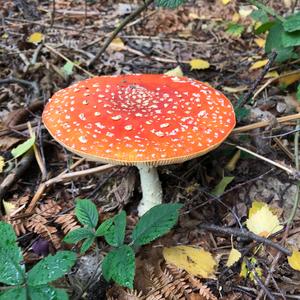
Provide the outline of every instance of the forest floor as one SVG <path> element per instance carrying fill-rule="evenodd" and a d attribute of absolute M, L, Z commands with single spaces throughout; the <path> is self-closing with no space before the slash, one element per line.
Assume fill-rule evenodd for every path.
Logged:
<path fill-rule="evenodd" d="M 141 198 L 138 172 L 134 167 L 118 166 L 96 173 L 62 179 L 60 174 L 89 169 L 101 165 L 83 159 L 69 152 L 53 140 L 44 127 L 41 118 L 44 106 L 53 93 L 78 81 L 97 75 L 112 75 L 138 73 L 164 73 L 180 66 L 183 75 L 205 82 L 224 93 L 236 105 L 253 86 L 264 67 L 251 68 L 255 62 L 266 59 L 262 45 L 265 36 L 253 34 L 253 21 L 248 15 L 255 8 L 245 1 L 198 0 L 188 1 L 177 9 L 162 9 L 151 5 L 127 25 L 93 65 L 89 64 L 108 36 L 123 19 L 144 1 L 79 0 L 33 1 L 11 1 L 0 2 L 0 154 L 6 163 L 0 177 L 1 219 L 13 225 L 23 252 L 26 265 L 34 265 L 46 254 L 71 247 L 61 240 L 71 230 L 80 227 L 73 210 L 75 198 L 89 198 L 97 205 L 101 222 L 124 209 L 127 214 L 127 237 L 137 222 L 137 206 Z M 100 257 L 92 250 L 81 256 L 70 274 L 55 284 L 68 290 L 71 299 L 254 299 L 300 299 L 300 272 L 292 269 L 283 253 L 271 245 L 267 246 L 238 233 L 234 236 L 230 230 L 223 232 L 219 228 L 235 228 L 242 233 L 252 202 L 259 201 L 266 203 L 283 224 L 292 216 L 292 222 L 271 236 L 272 243 L 290 250 L 300 248 L 300 210 L 293 209 L 299 196 L 295 157 L 298 153 L 296 129 L 298 116 L 279 123 L 278 118 L 297 114 L 300 110 L 300 103 L 296 98 L 296 80 L 282 90 L 280 75 L 286 72 L 299 75 L 299 61 L 289 61 L 283 64 L 273 64 L 264 78 L 255 86 L 254 95 L 237 113 L 236 129 L 222 146 L 204 156 L 179 164 L 159 167 L 165 202 L 179 202 L 184 204 L 178 224 L 171 232 L 138 251 L 134 292 L 113 284 L 107 284 L 101 276 L 95 276 L 95 267 L 110 247 L 100 240 Z M 177 245 L 192 245 L 209 251 L 219 263 L 213 274 L 204 279 L 166 265 L 162 252 L 163 248 Z M 30 138 L 29 121 L 36 136 L 35 149 L 16 159 L 12 159 L 11 149 Z M 283 15 L 292 9 L 288 1 L 271 0 L 268 4 Z M 242 252 L 242 258 L 231 267 L 225 265 L 232 246 Z M 232 34 L 226 30 L 233 19 L 245 29 L 239 34 Z M 192 68 L 190 62 L 196 59 L 205 60 L 200 67 Z M 247 261 L 248 273 L 241 275 L 242 260 Z M 254 152 L 240 151 L 234 144 Z M 254 127 L 242 128 L 251 123 Z M 205 223 L 207 228 L 200 228 Z"/>

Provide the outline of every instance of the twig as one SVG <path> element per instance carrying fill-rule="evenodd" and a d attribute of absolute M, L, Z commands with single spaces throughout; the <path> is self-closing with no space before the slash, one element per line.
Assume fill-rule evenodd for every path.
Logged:
<path fill-rule="evenodd" d="M 289 174 L 296 178 L 299 178 L 300 176 L 300 172 L 295 169 L 291 167 L 292 168 L 289 168 L 286 166 L 282 164 L 276 162 L 263 156 L 256 153 L 246 148 L 236 145 L 230 143 L 226 143 L 233 146 L 234 146 L 239 149 L 254 156 L 271 164 L 283 170 Z"/>
<path fill-rule="evenodd" d="M 243 99 L 237 104 L 237 107 L 239 107 L 243 106 L 250 100 L 253 95 L 255 90 L 259 84 L 263 79 L 266 74 L 274 62 L 276 58 L 277 54 L 274 50 L 270 55 L 269 58 L 269 60 L 260 74 L 254 82 L 249 90 L 245 95 Z"/>
<path fill-rule="evenodd" d="M 246 257 L 245 260 L 248 270 L 253 274 L 254 278 L 257 283 L 265 293 L 268 297 L 269 299 L 274 300 L 275 300 L 275 298 L 265 285 L 261 280 L 255 269 L 251 263 Z"/>
<path fill-rule="evenodd" d="M 26 153 L 22 158 L 18 164 L 5 178 L 0 185 L 0 199 L 2 199 L 8 189 L 20 178 L 29 167 L 33 161 L 34 155 L 33 151 L 31 150 Z M 2 215 L 0 210 L 0 216 Z"/>
<path fill-rule="evenodd" d="M 45 47 L 49 50 L 62 58 L 66 61 L 73 64 L 75 68 L 77 68 L 82 71 L 90 77 L 94 77 L 95 75 L 86 70 L 79 65 L 75 63 L 65 56 L 55 49 L 49 45 L 48 44 L 44 44 Z"/>
<path fill-rule="evenodd" d="M 253 124 L 247 125 L 240 127 L 235 128 L 232 132 L 235 133 L 246 132 L 255 129 L 268 126 L 269 124 L 273 122 L 273 120 L 268 121 L 268 120 L 266 121 L 261 121 Z M 282 123 L 294 120 L 300 119 L 300 113 L 296 113 L 298 114 L 294 114 L 286 116 L 285 116 L 278 118 L 276 118 L 276 122 L 281 123 Z"/>
<path fill-rule="evenodd" d="M 92 168 L 85 170 L 73 172 L 65 174 L 65 173 L 59 175 L 41 184 L 40 185 L 37 191 L 31 201 L 25 213 L 31 213 L 35 206 L 37 202 L 46 189 L 48 187 L 54 184 L 59 183 L 66 180 L 72 179 L 77 177 L 89 175 L 109 169 L 115 166 L 108 164 L 105 165 L 100 166 L 93 168 Z"/>
<path fill-rule="evenodd" d="M 89 67 L 91 67 L 99 58 L 102 55 L 109 45 L 122 29 L 137 16 L 143 12 L 150 4 L 154 2 L 154 0 L 145 0 L 143 4 L 139 7 L 123 20 L 123 21 L 111 34 L 106 40 L 103 45 L 99 50 L 95 56 L 88 64 Z"/>
<path fill-rule="evenodd" d="M 269 239 L 261 237 L 249 231 L 238 229 L 239 228 L 232 228 L 221 226 L 223 227 L 212 224 L 199 224 L 198 227 L 199 229 L 211 231 L 221 234 L 227 235 L 231 235 L 235 236 L 242 237 L 249 240 L 254 240 L 265 245 L 272 247 L 276 249 L 286 255 L 289 256 L 291 255 L 291 251 L 288 249 L 276 243 L 275 243 Z"/>

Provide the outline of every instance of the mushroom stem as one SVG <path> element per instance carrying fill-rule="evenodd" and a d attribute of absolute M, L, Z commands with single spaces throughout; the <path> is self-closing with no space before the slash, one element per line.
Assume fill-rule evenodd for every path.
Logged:
<path fill-rule="evenodd" d="M 162 189 L 158 174 L 156 167 L 151 167 L 144 165 L 137 165 L 138 168 L 140 173 L 140 178 L 142 190 L 143 197 L 138 207 L 138 212 L 139 216 L 141 216 L 153 207 L 157 205 L 162 203 Z"/>

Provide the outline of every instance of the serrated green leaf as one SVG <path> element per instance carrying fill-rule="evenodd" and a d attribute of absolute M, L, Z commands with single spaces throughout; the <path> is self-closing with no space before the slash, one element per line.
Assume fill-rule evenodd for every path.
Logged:
<path fill-rule="evenodd" d="M 63 241 L 67 243 L 74 243 L 74 244 L 84 239 L 94 237 L 94 235 L 93 231 L 89 228 L 78 228 L 76 229 L 71 231 L 64 237 Z"/>
<path fill-rule="evenodd" d="M 215 196 L 219 196 L 223 194 L 225 190 L 228 185 L 228 184 L 232 182 L 234 178 L 233 176 L 224 176 L 221 181 L 217 184 L 211 192 L 211 194 Z"/>
<path fill-rule="evenodd" d="M 155 0 L 155 4 L 158 6 L 159 6 L 167 8 L 175 8 L 181 5 L 185 2 L 187 1 L 185 0 Z"/>
<path fill-rule="evenodd" d="M 76 199 L 75 215 L 81 224 L 92 228 L 96 227 L 96 226 L 98 222 L 98 212 L 96 206 L 91 200 L 87 199 Z"/>
<path fill-rule="evenodd" d="M 23 155 L 24 154 L 29 150 L 31 149 L 35 142 L 35 136 L 33 136 L 26 141 L 16 147 L 17 148 L 12 149 L 11 154 L 12 154 L 14 158 L 18 158 L 18 157 Z"/>
<path fill-rule="evenodd" d="M 108 281 L 113 280 L 120 285 L 132 289 L 133 285 L 135 270 L 135 257 L 134 252 L 131 247 L 127 245 L 124 245 L 108 253 L 103 260 L 102 265 L 102 270 L 104 278 Z"/>
<path fill-rule="evenodd" d="M 132 238 L 134 245 L 143 245 L 148 243 L 168 232 L 177 222 L 179 214 L 179 211 L 182 206 L 182 204 L 175 203 L 177 204 L 161 204 L 156 206 L 152 208 L 143 215 L 135 227 L 132 233 Z"/>
<path fill-rule="evenodd" d="M 0 300 L 27 300 L 26 289 L 24 288 L 13 288 L 9 290 L 4 292 L 0 293 Z"/>
<path fill-rule="evenodd" d="M 111 219 L 106 220 L 100 225 L 96 231 L 95 235 L 98 237 L 103 236 L 108 233 L 109 230 L 113 223 L 113 218 L 109 218 Z"/>
<path fill-rule="evenodd" d="M 34 286 L 46 284 L 61 277 L 70 270 L 70 269 L 74 264 L 76 260 L 76 253 L 69 251 L 58 251 L 54 256 L 50 255 L 43 259 L 32 268 L 28 273 L 28 279 L 27 281 L 29 285 Z"/>
<path fill-rule="evenodd" d="M 14 231 L 11 225 L 4 222 L 0 222 L 0 237 L 1 235 L 0 242 L 0 282 L 10 285 L 15 285 L 24 283 L 24 266 L 19 265 L 22 259 L 23 259 L 21 249 L 17 246 L 16 241 L 16 236 Z"/>
<path fill-rule="evenodd" d="M 245 28 L 243 25 L 235 23 L 230 23 L 227 28 L 226 33 L 227 33 L 233 36 L 239 37 L 244 32 Z"/>
<path fill-rule="evenodd" d="M 94 235 L 93 237 L 86 239 L 83 243 L 81 247 L 80 252 L 82 254 L 86 252 L 92 245 L 95 239 Z"/>
<path fill-rule="evenodd" d="M 126 213 L 122 210 L 119 214 L 112 218 L 113 222 L 113 223 L 108 229 L 106 234 L 104 234 L 104 237 L 106 241 L 109 245 L 117 247 L 122 245 L 124 241 L 125 236 L 126 220 Z"/>
<path fill-rule="evenodd" d="M 297 13 L 292 15 L 286 18 L 285 22 L 283 22 L 283 26 L 285 31 L 288 32 L 293 32 L 299 30 L 300 30 L 300 12 Z"/>
<path fill-rule="evenodd" d="M 31 300 L 55 300 L 56 298 L 56 290 L 48 285 L 41 285 L 37 286 L 29 286 L 28 288 L 28 292 L 30 299 Z"/>
<path fill-rule="evenodd" d="M 250 15 L 250 17 L 254 19 L 254 20 L 258 22 L 265 23 L 269 21 L 269 18 L 267 13 L 262 9 L 256 9 L 258 10 L 253 10 Z"/>
<path fill-rule="evenodd" d="M 300 44 L 300 30 L 296 30 L 298 31 L 288 32 L 283 32 L 283 33 L 281 37 L 283 46 L 286 47 L 292 47 L 299 46 Z"/>

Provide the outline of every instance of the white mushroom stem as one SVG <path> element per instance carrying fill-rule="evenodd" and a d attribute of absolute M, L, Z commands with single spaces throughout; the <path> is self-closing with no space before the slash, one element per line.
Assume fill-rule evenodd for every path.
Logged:
<path fill-rule="evenodd" d="M 151 167 L 143 165 L 137 165 L 138 168 L 140 173 L 140 178 L 143 197 L 138 207 L 138 212 L 139 216 L 141 216 L 153 207 L 157 205 L 162 203 L 162 189 L 157 170 L 155 167 Z"/>

